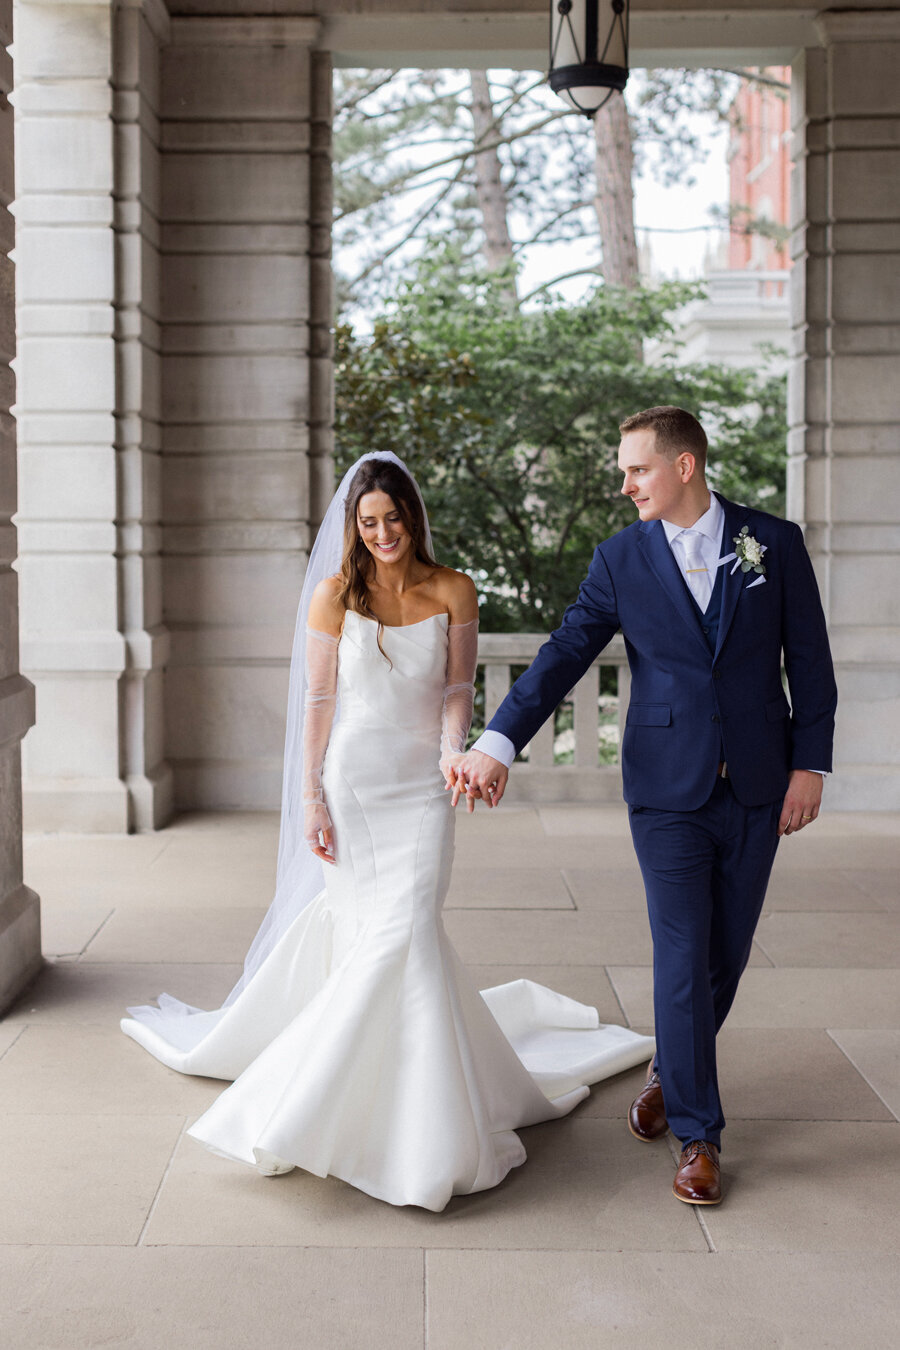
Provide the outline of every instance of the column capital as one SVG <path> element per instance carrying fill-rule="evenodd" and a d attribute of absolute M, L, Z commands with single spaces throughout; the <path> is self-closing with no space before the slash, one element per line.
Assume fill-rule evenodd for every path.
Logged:
<path fill-rule="evenodd" d="M 217 47 L 228 46 L 245 46 L 281 44 L 312 47 L 319 36 L 321 21 L 315 17 L 293 16 L 211 17 L 191 16 L 171 19 L 172 40 L 182 47 L 191 46 Z"/>
<path fill-rule="evenodd" d="M 839 9 L 822 11 L 816 17 L 815 22 L 824 46 L 848 42 L 876 42 L 900 40 L 900 7 L 891 9 Z"/>

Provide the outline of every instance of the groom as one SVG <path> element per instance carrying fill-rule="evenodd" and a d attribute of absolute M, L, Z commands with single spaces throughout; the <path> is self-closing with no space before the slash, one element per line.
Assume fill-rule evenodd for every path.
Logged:
<path fill-rule="evenodd" d="M 469 811 L 479 796 L 491 807 L 501 800 L 513 760 L 621 627 L 633 680 L 622 749 L 623 781 L 633 840 L 643 876 L 654 948 L 654 998 L 657 1050 L 645 1087 L 630 1108 L 628 1126 L 636 1137 L 650 1142 L 672 1129 L 683 1145 L 673 1189 L 678 1200 L 713 1205 L 722 1200 L 718 1156 L 723 1125 L 716 1070 L 716 1035 L 731 1006 L 750 950 L 780 835 L 796 833 L 816 819 L 831 760 L 836 693 L 825 621 L 811 564 L 798 526 L 711 494 L 705 480 L 707 438 L 699 422 L 686 410 L 666 405 L 635 414 L 622 422 L 619 467 L 639 520 L 598 546 L 576 601 L 508 694 L 484 734 L 457 767 L 454 803 L 465 790 Z M 782 686 L 782 663 L 787 675 L 790 703 Z"/>

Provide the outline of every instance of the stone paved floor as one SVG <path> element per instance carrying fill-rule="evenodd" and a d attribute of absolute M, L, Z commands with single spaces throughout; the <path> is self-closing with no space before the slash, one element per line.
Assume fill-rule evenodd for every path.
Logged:
<path fill-rule="evenodd" d="M 168 989 L 201 1006 L 216 1006 L 232 982 L 270 891 L 276 824 L 270 816 L 186 816 L 163 833 L 126 838 L 34 837 L 26 845 L 26 878 L 43 896 L 47 966 L 0 1027 L 0 1344 L 7 1350 L 238 1350 L 533 1350 L 594 1350 L 598 1347 L 873 1347 L 895 1342 L 900 1292 L 900 817 L 827 816 L 801 836 L 783 842 L 751 964 L 721 1041 L 721 1076 L 727 1116 L 724 1206 L 703 1212 L 677 1203 L 669 1192 L 674 1156 L 667 1142 L 644 1146 L 629 1136 L 622 1119 L 642 1071 L 605 1083 L 566 1121 L 522 1131 L 530 1160 L 495 1191 L 453 1201 L 443 1214 L 393 1209 L 338 1183 L 298 1172 L 272 1180 L 212 1156 L 183 1134 L 222 1085 L 178 1075 L 155 1062 L 117 1030 L 122 1008 Z M 622 808 L 508 807 L 462 819 L 446 926 L 483 986 L 523 974 L 598 1006 L 602 1017 L 648 1030 L 651 1022 L 650 943 L 640 886 Z"/>

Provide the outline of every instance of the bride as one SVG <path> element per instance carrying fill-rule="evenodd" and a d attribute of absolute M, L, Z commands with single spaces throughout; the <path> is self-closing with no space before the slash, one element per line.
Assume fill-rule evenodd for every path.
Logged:
<path fill-rule="evenodd" d="M 333 1175 L 384 1201 L 441 1211 L 451 1197 L 493 1187 L 526 1156 L 515 1129 L 564 1115 L 588 1094 L 589 1084 L 649 1058 L 654 1042 L 618 1026 L 600 1026 L 596 1011 L 524 979 L 479 994 L 450 944 L 440 919 L 453 856 L 454 813 L 446 790 L 449 766 L 465 749 L 472 709 L 477 651 L 477 599 L 469 577 L 435 563 L 425 510 L 416 484 L 396 455 L 367 455 L 349 470 L 333 500 L 312 553 L 300 605 L 292 660 L 276 894 L 235 987 L 221 1009 L 206 1013 L 162 994 L 156 1007 L 131 1008 L 121 1028 L 165 1064 L 184 1073 L 234 1080 L 187 1133 L 210 1149 L 273 1176 L 299 1167 L 320 1176 Z"/>

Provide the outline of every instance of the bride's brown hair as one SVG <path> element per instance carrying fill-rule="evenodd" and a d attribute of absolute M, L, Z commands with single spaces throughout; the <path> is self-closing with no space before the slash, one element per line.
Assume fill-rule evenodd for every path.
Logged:
<path fill-rule="evenodd" d="M 374 559 L 362 539 L 358 528 L 358 509 L 361 498 L 370 492 L 381 491 L 391 498 L 410 536 L 416 560 L 431 568 L 440 566 L 429 552 L 424 511 L 414 481 L 401 469 L 390 460 L 371 459 L 362 464 L 351 481 L 346 501 L 341 581 L 337 596 L 338 603 L 378 622 L 378 646 L 386 657 L 381 642 L 383 625 L 369 605 L 369 584 L 375 569 Z"/>

